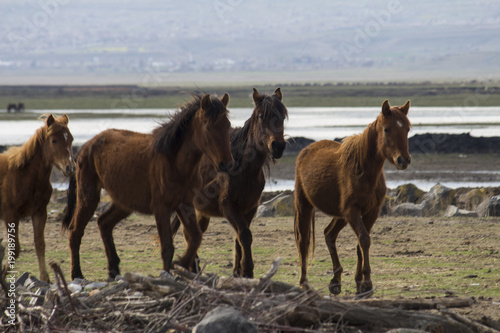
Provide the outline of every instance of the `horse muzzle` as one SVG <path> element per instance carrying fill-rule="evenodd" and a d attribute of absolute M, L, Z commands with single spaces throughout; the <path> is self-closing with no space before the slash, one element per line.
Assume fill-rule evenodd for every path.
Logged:
<path fill-rule="evenodd" d="M 277 159 L 281 158 L 286 147 L 286 142 L 284 141 L 272 141 L 271 145 L 271 149 L 272 155 L 274 159 Z"/>
<path fill-rule="evenodd" d="M 66 166 L 59 167 L 62 172 L 64 175 L 65 176 L 70 176 L 74 174 L 76 170 L 76 164 L 73 162 L 70 163 L 65 165 Z"/>
<path fill-rule="evenodd" d="M 411 157 L 406 158 L 402 156 L 400 156 L 395 159 L 395 166 L 400 170 L 404 170 L 408 168 L 408 167 L 411 163 Z"/>

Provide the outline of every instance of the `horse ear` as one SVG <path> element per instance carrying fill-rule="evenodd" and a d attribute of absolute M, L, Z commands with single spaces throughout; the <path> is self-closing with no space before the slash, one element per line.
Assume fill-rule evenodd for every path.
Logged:
<path fill-rule="evenodd" d="M 383 102 L 382 107 L 382 112 L 385 117 L 387 117 L 391 116 L 391 107 L 388 100 L 387 99 Z"/>
<path fill-rule="evenodd" d="M 64 114 L 58 118 L 58 121 L 63 123 L 63 124 L 67 125 L 69 121 L 69 116 L 68 118 L 67 114 Z"/>
<path fill-rule="evenodd" d="M 262 98 L 260 94 L 255 87 L 254 89 L 253 87 L 253 100 L 256 105 L 261 103 Z"/>
<path fill-rule="evenodd" d="M 400 110 L 406 115 L 407 115 L 410 107 L 410 100 L 408 100 L 405 104 L 404 106 L 400 107 Z"/>
<path fill-rule="evenodd" d="M 46 123 L 47 127 L 50 127 L 55 121 L 55 120 L 52 114 L 50 114 L 46 119 Z"/>
<path fill-rule="evenodd" d="M 230 97 L 229 99 L 229 94 L 226 92 L 222 98 L 221 101 L 223 103 L 224 107 L 228 108 L 227 107 L 229 102 Z"/>
<path fill-rule="evenodd" d="M 283 97 L 281 90 L 279 86 L 275 91 L 274 94 L 281 102 Z"/>
<path fill-rule="evenodd" d="M 205 94 L 207 95 L 204 95 L 201 101 L 200 105 L 203 110 L 208 110 L 210 109 L 212 105 L 211 96 L 209 94 Z"/>

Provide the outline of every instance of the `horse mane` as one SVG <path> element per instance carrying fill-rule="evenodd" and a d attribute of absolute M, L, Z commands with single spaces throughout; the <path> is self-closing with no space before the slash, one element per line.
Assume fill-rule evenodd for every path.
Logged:
<path fill-rule="evenodd" d="M 232 154 L 235 161 L 241 162 L 248 148 L 255 146 L 255 139 L 251 132 L 253 126 L 257 121 L 259 112 L 261 114 L 263 119 L 267 120 L 273 117 L 278 117 L 284 119 L 288 119 L 288 111 L 282 102 L 276 96 L 265 94 L 261 94 L 262 100 L 261 105 L 256 105 L 251 117 L 245 121 L 243 127 L 233 128 L 230 133 L 230 138 Z M 270 163 L 275 160 L 268 154 L 264 165 L 269 168 Z"/>
<path fill-rule="evenodd" d="M 181 146 L 184 134 L 187 132 L 196 113 L 201 108 L 200 104 L 203 96 L 199 94 L 193 94 L 193 99 L 190 101 L 179 107 L 178 111 L 166 122 L 162 124 L 157 128 L 153 130 L 153 135 L 152 148 L 154 153 L 162 153 L 171 158 L 177 154 Z M 218 98 L 211 98 L 212 106 L 209 110 L 205 110 L 207 116 L 210 122 L 215 121 L 220 114 L 219 109 L 227 110 Z"/>
<path fill-rule="evenodd" d="M 55 121 L 49 128 L 45 125 L 37 129 L 34 134 L 26 143 L 21 146 L 15 146 L 8 149 L 5 153 L 8 158 L 9 168 L 14 169 L 19 169 L 27 165 L 31 159 L 35 156 L 36 152 L 40 149 L 46 137 L 58 132 L 66 128 L 67 130 L 67 125 L 57 121 Z M 44 114 L 37 119 L 44 120 L 50 115 Z"/>
<path fill-rule="evenodd" d="M 338 151 L 340 155 L 338 162 L 341 165 L 347 170 L 354 170 L 356 175 L 361 176 L 364 172 L 363 166 L 369 157 L 370 149 L 370 144 L 377 144 L 376 137 L 377 133 L 376 129 L 377 123 L 383 115 L 379 114 L 376 120 L 368 125 L 362 133 L 347 137 L 343 139 Z M 411 126 L 408 117 L 401 112 L 392 110 L 391 113 L 391 117 L 396 117 L 396 120 L 408 125 Z"/>

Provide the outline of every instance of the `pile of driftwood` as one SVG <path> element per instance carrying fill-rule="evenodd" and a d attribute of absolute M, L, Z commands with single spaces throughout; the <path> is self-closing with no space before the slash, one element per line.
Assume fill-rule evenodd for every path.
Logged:
<path fill-rule="evenodd" d="M 176 267 L 172 275 L 164 272 L 158 277 L 150 277 L 128 272 L 121 278 L 103 288 L 88 292 L 72 291 L 57 264 L 51 263 L 56 282 L 53 287 L 42 296 L 32 292 L 18 295 L 16 326 L 7 326 L 2 322 L 2 329 L 25 332 L 91 331 L 104 332 L 191 332 L 209 311 L 221 305 L 229 306 L 237 310 L 261 332 L 360 332 L 382 332 L 404 328 L 435 332 L 496 332 L 495 329 L 456 314 L 449 308 L 471 306 L 472 298 L 447 298 L 436 300 L 388 300 L 338 301 L 324 297 L 312 290 L 306 291 L 290 285 L 271 280 L 280 265 L 277 260 L 266 276 L 260 279 L 242 279 L 192 274 Z M 439 313 L 434 314 L 419 310 L 438 309 Z M 5 306 L 7 300 L 2 298 L 1 307 Z"/>

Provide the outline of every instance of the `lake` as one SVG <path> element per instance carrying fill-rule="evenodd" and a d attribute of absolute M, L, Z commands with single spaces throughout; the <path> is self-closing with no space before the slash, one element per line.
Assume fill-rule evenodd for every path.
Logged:
<path fill-rule="evenodd" d="M 289 107 L 289 118 L 285 124 L 285 133 L 292 137 L 307 137 L 315 140 L 340 138 L 361 132 L 367 125 L 374 120 L 380 111 L 380 107 L 357 107 L 353 108 L 341 107 L 330 108 L 322 107 Z M 473 136 L 500 136 L 500 107 L 411 107 L 409 117 L 413 126 L 410 135 L 429 133 L 469 133 Z M 126 109 L 122 110 L 34 110 L 34 118 L 43 113 L 68 114 L 70 118 L 70 129 L 74 135 L 76 145 L 80 145 L 103 130 L 111 128 L 127 129 L 142 132 L 149 132 L 171 114 L 174 110 L 162 109 Z M 0 145 L 16 145 L 21 144 L 27 140 L 42 123 L 35 120 L 0 120 Z M 230 108 L 230 118 L 233 126 L 242 126 L 251 114 L 252 108 Z"/>
<path fill-rule="evenodd" d="M 362 132 L 366 125 L 373 121 L 380 112 L 380 107 L 337 107 L 333 108 L 319 107 L 289 107 L 289 118 L 285 124 L 285 134 L 291 137 L 306 137 L 316 140 L 341 138 L 354 134 Z M 413 126 L 410 132 L 410 136 L 426 133 L 448 133 L 452 134 L 469 133 L 473 136 L 500 136 L 500 107 L 411 107 L 409 117 Z M 124 109 L 122 110 L 34 110 L 33 119 L 44 113 L 62 114 L 67 113 L 70 118 L 70 129 L 75 139 L 74 144 L 79 146 L 102 131 L 111 128 L 127 129 L 142 132 L 149 132 L 171 115 L 174 110 L 164 109 Z M 42 123 L 37 120 L 0 120 L 0 145 L 19 145 L 27 140 Z M 251 114 L 252 108 L 230 108 L 230 118 L 233 126 L 242 126 Z M 500 186 L 500 182 L 494 182 L 483 183 L 463 181 L 458 177 L 443 184 L 451 187 Z M 266 187 L 267 191 L 293 189 L 293 180 L 270 179 Z M 426 191 L 438 181 L 432 180 L 426 181 L 414 180 L 415 184 Z M 392 180 L 388 174 L 387 180 L 388 186 L 392 188 L 413 180 Z"/>

